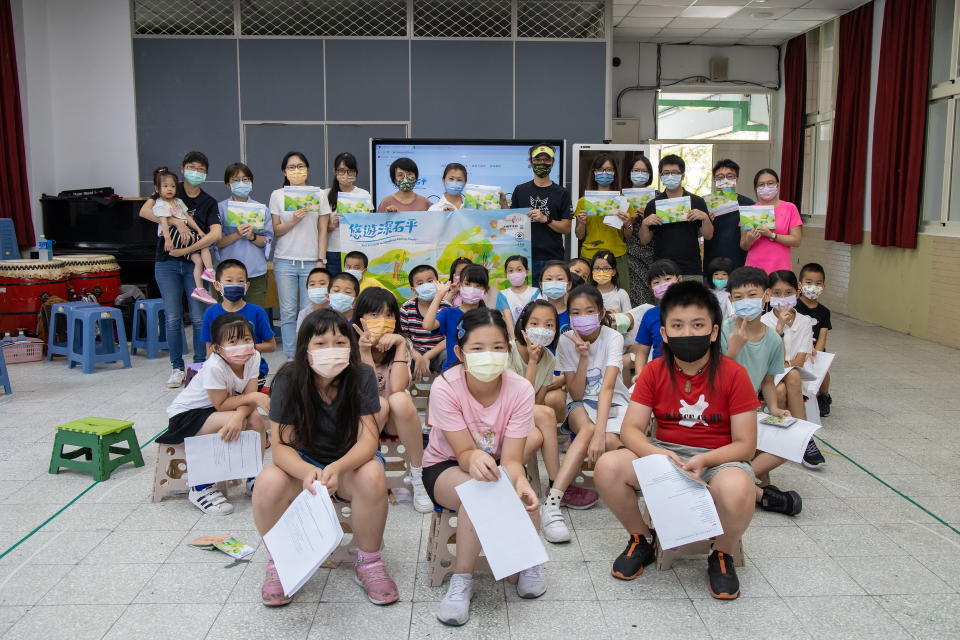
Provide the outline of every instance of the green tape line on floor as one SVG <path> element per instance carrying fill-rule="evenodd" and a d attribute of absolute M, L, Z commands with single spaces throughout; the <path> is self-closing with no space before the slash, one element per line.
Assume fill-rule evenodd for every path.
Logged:
<path fill-rule="evenodd" d="M 956 528 L 904 493 L 899 490 L 888 483 L 858 462 L 848 456 L 836 447 L 821 437 L 816 435 L 814 437 L 821 442 L 832 449 L 838 455 L 849 461 L 857 467 L 901 497 L 918 508 L 955 533 L 960 535 L 960 531 Z"/>
<path fill-rule="evenodd" d="M 0 560 L 12 552 L 22 544 L 28 540 L 54 519 L 71 506 L 92 489 L 101 482 L 95 481 L 82 491 L 31 531 L 7 549 L 2 553 L 0 553 Z M 141 451 L 148 445 L 152 443 L 168 429 L 165 428 L 156 434 L 149 440 L 140 446 Z"/>

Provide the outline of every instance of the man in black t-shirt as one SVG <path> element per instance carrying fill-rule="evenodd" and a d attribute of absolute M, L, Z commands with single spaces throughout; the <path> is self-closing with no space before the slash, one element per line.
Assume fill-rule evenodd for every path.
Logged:
<path fill-rule="evenodd" d="M 660 178 L 666 188 L 646 205 L 643 221 L 638 235 L 642 245 L 653 243 L 655 259 L 671 259 L 679 266 L 684 279 L 703 281 L 703 265 L 700 252 L 699 239 L 701 235 L 706 241 L 713 237 L 714 227 L 707 212 L 707 205 L 702 198 L 683 189 L 681 185 L 685 172 L 685 163 L 679 156 L 671 154 L 661 158 L 659 165 Z M 689 196 L 691 208 L 686 221 L 665 224 L 656 213 L 655 201 L 678 197 Z"/>
<path fill-rule="evenodd" d="M 563 240 L 565 234 L 570 234 L 572 221 L 572 203 L 569 190 L 553 182 L 549 175 L 554 164 L 555 150 L 550 144 L 543 143 L 530 148 L 530 160 L 534 175 L 534 180 L 515 186 L 511 199 L 511 208 L 530 208 L 529 216 L 531 220 L 532 266 L 533 283 L 536 283 L 545 263 L 550 260 L 565 260 Z"/>
<path fill-rule="evenodd" d="M 733 263 L 735 269 L 745 265 L 746 253 L 740 246 L 740 236 L 739 215 L 736 210 L 728 213 L 712 217 L 714 232 L 712 238 L 704 241 L 703 263 L 706 268 L 713 259 L 720 257 L 729 258 Z M 740 167 L 735 161 L 728 159 L 722 159 L 715 164 L 713 168 L 714 185 L 718 190 L 731 187 L 736 187 L 739 176 Z M 755 204 L 754 200 L 737 193 L 738 206 L 751 206 Z"/>

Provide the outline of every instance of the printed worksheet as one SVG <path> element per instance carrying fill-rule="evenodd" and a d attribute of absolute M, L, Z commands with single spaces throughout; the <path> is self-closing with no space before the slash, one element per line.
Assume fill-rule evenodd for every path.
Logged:
<path fill-rule="evenodd" d="M 242 431 L 235 441 L 225 442 L 219 434 L 210 434 L 185 438 L 184 441 L 188 474 L 190 485 L 206 484 L 229 480 L 256 477 L 262 468 L 262 457 L 260 435 L 254 431 Z"/>
<path fill-rule="evenodd" d="M 820 425 L 804 420 L 796 419 L 793 423 L 785 427 L 766 424 L 762 422 L 769 415 L 761 412 L 758 415 L 757 449 L 798 463 L 802 462 L 803 457 L 808 442 L 814 433 L 819 429 Z"/>

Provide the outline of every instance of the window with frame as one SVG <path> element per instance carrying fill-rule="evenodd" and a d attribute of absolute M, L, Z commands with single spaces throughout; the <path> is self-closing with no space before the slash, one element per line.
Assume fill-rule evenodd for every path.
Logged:
<path fill-rule="evenodd" d="M 835 103 L 838 68 L 836 61 L 838 26 L 836 20 L 826 23 L 806 34 L 807 64 L 803 146 L 803 176 L 800 209 L 802 216 L 825 216 L 829 189 L 829 175 L 835 112 Z"/>
<path fill-rule="evenodd" d="M 745 93 L 705 92 L 676 92 L 658 91 L 657 96 L 657 107 L 656 138 L 667 140 L 737 140 L 766 141 L 770 139 L 770 96 L 767 92 Z"/>
<path fill-rule="evenodd" d="M 935 232 L 946 230 L 951 234 L 960 232 L 960 143 L 957 139 L 960 134 L 960 0 L 934 0 L 930 70 L 930 84 L 924 153 L 924 172 L 920 231 Z"/>

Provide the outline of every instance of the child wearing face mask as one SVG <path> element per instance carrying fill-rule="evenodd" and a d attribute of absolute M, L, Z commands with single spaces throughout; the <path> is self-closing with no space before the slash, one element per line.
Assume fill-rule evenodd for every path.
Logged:
<path fill-rule="evenodd" d="M 815 321 L 814 348 L 816 353 L 825 351 L 828 334 L 832 329 L 831 316 L 830 310 L 819 301 L 825 286 L 825 272 L 823 267 L 816 263 L 808 263 L 801 268 L 799 276 L 800 286 L 800 295 L 795 308 L 798 313 L 812 317 Z M 817 395 L 820 416 L 825 417 L 829 415 L 832 398 L 829 392 L 830 374 L 828 371 Z"/>
<path fill-rule="evenodd" d="M 273 433 L 277 435 L 272 450 L 272 462 L 259 473 L 252 500 L 255 525 L 262 537 L 274 526 L 294 498 L 305 490 L 315 494 L 314 482 L 320 482 L 326 491 L 351 502 L 354 541 L 358 549 L 354 578 L 372 604 L 385 605 L 398 601 L 397 586 L 388 573 L 380 553 L 388 511 L 385 463 L 379 451 L 379 428 L 376 417 L 381 408 L 375 372 L 362 362 L 355 329 L 343 316 L 330 309 L 323 309 L 308 315 L 298 333 L 295 357 L 280 370 L 273 381 L 270 420 Z M 285 596 L 273 559 L 269 554 L 260 598 L 267 607 L 287 605 L 293 598 Z"/>
<path fill-rule="evenodd" d="M 588 283 L 590 280 L 591 268 L 591 262 L 583 258 L 574 258 L 568 261 L 567 265 L 572 276 L 579 278 L 579 282 L 575 282 L 573 286 L 577 286 L 580 284 Z"/>
<path fill-rule="evenodd" d="M 570 455 L 570 449 L 561 466 L 557 430 L 556 405 L 564 406 L 565 394 L 561 389 L 550 390 L 553 384 L 556 359 L 550 351 L 556 349 L 559 338 L 557 312 L 547 300 L 539 299 L 531 302 L 522 310 L 514 331 L 514 338 L 511 342 L 510 369 L 526 378 L 533 386 L 535 394 L 534 425 L 544 439 L 541 449 L 548 476 L 548 489 L 541 510 L 541 526 L 544 537 L 552 543 L 569 542 L 571 536 L 560 510 L 560 505 L 578 509 L 588 509 L 596 504 L 598 497 L 595 491 L 578 487 L 573 481 L 579 469 L 585 452 L 586 440 Z"/>
<path fill-rule="evenodd" d="M 449 288 L 447 292 L 443 297 L 444 301 L 448 302 L 453 306 L 459 306 L 461 300 L 459 291 L 461 274 L 464 268 L 468 265 L 473 264 L 469 258 L 463 257 L 458 257 L 451 263 L 448 282 Z"/>
<path fill-rule="evenodd" d="M 724 257 L 715 257 L 708 264 L 705 273 L 704 283 L 717 299 L 724 319 L 729 318 L 732 314 L 732 306 L 730 302 L 730 296 L 727 286 L 730 274 L 734 269 L 734 263 L 730 258 Z"/>
<path fill-rule="evenodd" d="M 358 343 L 362 362 L 373 367 L 376 375 L 381 403 L 381 409 L 377 416 L 377 422 L 389 435 L 398 436 L 405 449 L 405 455 L 409 470 L 415 511 L 423 513 L 433 512 L 433 505 L 424 488 L 422 478 L 422 465 L 423 443 L 420 419 L 408 388 L 411 381 L 410 355 L 413 349 L 408 340 L 399 332 L 400 313 L 396 298 L 390 291 L 382 288 L 372 288 L 362 292 L 358 298 L 353 316 L 353 326 L 359 337 Z"/>
<path fill-rule="evenodd" d="M 329 298 L 329 308 L 339 313 L 348 320 L 351 320 L 354 306 L 356 298 L 359 293 L 359 282 L 353 275 L 344 271 L 335 275 L 330 281 Z"/>
<path fill-rule="evenodd" d="M 244 297 L 249 286 L 245 265 L 238 260 L 228 259 L 220 262 L 217 266 L 215 288 L 222 297 L 222 302 L 213 305 L 205 311 L 200 330 L 200 338 L 206 345 L 207 355 L 214 353 L 216 341 L 213 337 L 212 326 L 216 319 L 227 313 L 237 313 L 246 318 L 253 329 L 254 347 L 259 353 L 270 353 L 276 350 L 276 340 L 270 320 L 265 310 L 257 305 L 245 301 Z M 269 368 L 265 358 L 259 358 L 258 389 L 262 389 L 265 384 Z"/>
<path fill-rule="evenodd" d="M 482 306 L 466 312 L 454 337 L 458 364 L 436 378 L 430 395 L 429 412 L 432 428 L 424 455 L 423 477 L 427 492 L 437 506 L 457 511 L 457 533 L 456 556 L 448 590 L 438 607 L 437 617 L 444 625 L 459 626 L 468 622 L 474 586 L 473 572 L 481 546 L 469 514 L 461 509 L 456 487 L 471 479 L 488 483 L 499 479 L 498 465 L 504 467 L 518 495 L 535 524 L 539 505 L 538 497 L 526 478 L 524 460 L 532 456 L 542 443 L 540 431 L 532 428 L 534 423 L 535 392 L 528 380 L 508 369 L 510 352 L 509 339 L 502 314 Z M 519 572 L 516 588 L 520 598 L 538 598 L 546 592 L 546 583 L 542 565 Z"/>
<path fill-rule="evenodd" d="M 382 287 L 383 285 L 376 279 L 366 275 L 368 266 L 368 259 L 366 255 L 359 251 L 351 251 L 345 255 L 344 261 L 343 270 L 354 277 L 359 283 L 359 291 L 362 292 L 368 288 L 373 287 Z"/>
<path fill-rule="evenodd" d="M 414 377 L 418 380 L 428 377 L 433 373 L 439 373 L 445 358 L 445 340 L 443 332 L 438 328 L 432 331 L 424 328 L 423 321 L 431 303 L 437 295 L 438 273 L 435 268 L 429 265 L 418 265 L 409 272 L 408 281 L 414 296 L 406 301 L 400 308 L 400 325 L 402 332 L 410 338 L 413 347 L 412 356 Z M 441 299 L 439 306 L 441 310 L 452 305 Z"/>
<path fill-rule="evenodd" d="M 440 330 L 445 337 L 446 357 L 441 371 L 444 371 L 457 364 L 458 359 L 455 351 L 457 330 L 464 314 L 479 307 L 486 307 L 484 298 L 489 288 L 489 276 L 486 268 L 481 265 L 471 264 L 462 269 L 460 284 L 460 293 L 461 301 L 459 305 L 448 308 L 441 309 L 440 305 L 450 286 L 448 283 L 437 284 L 437 293 L 424 316 L 423 328 L 428 331 Z"/>
<path fill-rule="evenodd" d="M 762 308 L 770 296 L 767 275 L 760 269 L 752 267 L 741 267 L 731 272 L 728 283 L 734 316 L 723 321 L 721 329 L 721 349 L 726 356 L 734 359 L 746 369 L 754 390 L 766 405 L 766 412 L 777 417 L 790 417 L 791 413 L 780 405 L 774 381 L 775 377 L 784 372 L 784 351 L 783 342 L 774 330 L 761 321 Z M 794 516 L 802 511 L 802 499 L 796 491 L 782 491 L 772 484 L 762 488 L 755 488 L 756 502 L 762 509 Z M 785 459 L 760 451 L 750 464 L 758 477 L 785 463 Z M 791 370 L 783 379 L 790 385 L 800 385 L 800 376 L 796 370 Z"/>
<path fill-rule="evenodd" d="M 736 599 L 741 593 L 732 555 L 738 551 L 741 539 L 753 518 L 754 504 L 749 497 L 754 488 L 755 477 L 749 461 L 754 457 L 757 443 L 756 411 L 759 403 L 745 368 L 721 354 L 719 339 L 721 315 L 715 298 L 698 282 L 684 282 L 672 286 L 661 299 L 664 357 L 651 362 L 643 371 L 634 388 L 621 434 L 625 448 L 605 454 L 596 465 L 595 479 L 602 498 L 629 534 L 627 548 L 614 560 L 610 575 L 621 580 L 636 580 L 655 559 L 654 534 L 642 518 L 635 493 L 640 488 L 633 465 L 637 458 L 661 454 L 708 484 L 724 532 L 713 540 L 707 562 L 708 594 L 717 599 Z M 656 437 L 649 440 L 646 434 L 652 415 L 657 419 Z"/>
<path fill-rule="evenodd" d="M 261 357 L 255 348 L 253 330 L 249 321 L 243 314 L 228 312 L 218 316 L 212 323 L 212 350 L 200 371 L 167 409 L 168 429 L 156 441 L 162 444 L 181 444 L 186 437 L 217 433 L 226 441 L 235 441 L 243 430 L 255 430 L 261 435 L 261 443 L 265 445 L 265 425 L 256 408 L 270 409 L 270 398 L 257 390 L 257 380 Z M 228 515 L 233 512 L 233 507 L 213 484 L 191 485 L 188 497 L 190 502 L 207 515 Z M 254 477 L 247 480 L 248 491 L 253 489 Z"/>
<path fill-rule="evenodd" d="M 516 255 L 508 256 L 504 264 L 506 275 L 510 285 L 507 289 L 498 292 L 496 303 L 496 309 L 502 313 L 509 333 L 513 334 L 513 328 L 522 311 L 530 301 L 540 297 L 540 289 L 528 285 L 528 262 L 526 256 Z"/>
<path fill-rule="evenodd" d="M 620 287 L 617 260 L 613 253 L 602 248 L 594 254 L 591 265 L 591 269 L 589 282 L 599 290 L 603 298 L 605 309 L 617 313 L 625 312 L 631 309 L 630 299 L 626 289 Z"/>
<path fill-rule="evenodd" d="M 444 169 L 442 176 L 442 182 L 444 191 L 439 200 L 428 208 L 428 211 L 451 211 L 463 209 L 464 202 L 463 193 L 467 180 L 467 170 L 461 163 L 449 163 Z"/>
<path fill-rule="evenodd" d="M 563 334 L 557 348 L 558 369 L 564 374 L 568 396 L 566 427 L 577 435 L 566 455 L 577 455 L 576 460 L 582 460 L 584 443 L 586 455 L 594 464 L 603 453 L 621 446 L 619 433 L 629 399 L 629 393 L 622 379 L 623 336 L 608 324 L 600 293 L 592 285 L 580 285 L 570 292 L 569 303 L 571 330 Z M 556 497 L 552 491 L 548 503 Z"/>
<path fill-rule="evenodd" d="M 216 244 L 220 261 L 232 258 L 243 262 L 247 269 L 249 286 L 246 296 L 247 301 L 262 307 L 266 298 L 268 276 L 265 251 L 267 245 L 273 238 L 272 216 L 266 214 L 262 229 L 256 229 L 252 224 L 244 223 L 234 226 L 228 223 L 227 209 L 231 201 L 255 205 L 260 204 L 250 196 L 253 188 L 253 173 L 245 163 L 238 162 L 229 165 L 224 171 L 224 182 L 230 192 L 230 196 L 217 204 L 222 233 Z"/>
<path fill-rule="evenodd" d="M 326 268 L 313 268 L 308 275 L 307 288 L 307 295 L 309 302 L 308 306 L 301 310 L 298 315 L 296 323 L 297 332 L 307 315 L 317 310 L 329 307 L 330 290 L 332 275 Z"/>
<path fill-rule="evenodd" d="M 552 260 L 546 262 L 540 275 L 539 288 L 542 293 L 542 297 L 553 305 L 558 314 L 558 331 L 562 334 L 569 329 L 569 314 L 567 308 L 567 297 L 571 287 L 571 271 L 563 260 Z"/>
<path fill-rule="evenodd" d="M 682 281 L 682 275 L 679 266 L 670 259 L 661 259 L 653 262 L 648 271 L 649 285 L 657 301 L 658 305 L 647 310 L 643 316 L 636 334 L 635 344 L 631 345 L 631 350 L 634 356 L 634 366 L 636 373 L 633 379 L 636 380 L 648 362 L 661 356 L 662 350 L 661 317 L 659 303 L 670 287 Z"/>

